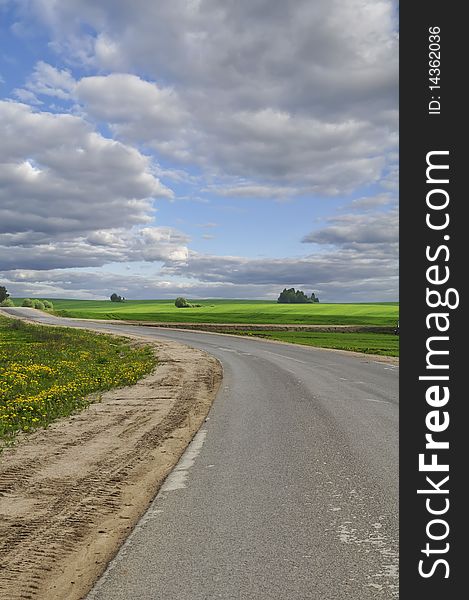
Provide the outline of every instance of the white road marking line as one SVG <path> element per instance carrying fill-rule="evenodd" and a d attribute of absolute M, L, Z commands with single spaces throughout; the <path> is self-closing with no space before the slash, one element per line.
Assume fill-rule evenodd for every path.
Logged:
<path fill-rule="evenodd" d="M 341 377 L 339 379 L 343 381 L 347 381 L 349 379 Z"/>
<path fill-rule="evenodd" d="M 390 404 L 390 402 L 388 401 L 384 401 L 375 399 L 365 398 L 366 399 L 362 399 L 365 401 L 379 403 L 383 403 Z"/>
<path fill-rule="evenodd" d="M 271 354 L 273 355 L 281 358 L 290 360 L 303 364 L 309 364 L 305 361 L 300 360 L 290 357 L 286 356 L 273 352 L 265 350 L 262 351 L 265 353 Z"/>
<path fill-rule="evenodd" d="M 397 365 L 393 365 L 379 361 L 374 361 L 374 360 L 370 362 L 381 365 L 387 365 L 383 367 L 385 368 L 383 369 L 399 369 L 399 366 Z"/>
<path fill-rule="evenodd" d="M 246 356 L 250 356 L 256 358 L 258 358 L 257 357 L 248 352 L 240 350 L 232 349 L 233 348 L 219 347 L 215 347 L 219 350 L 221 350 L 226 352 L 230 352 Z"/>
<path fill-rule="evenodd" d="M 144 515 L 138 522 L 135 528 L 127 538 L 117 554 L 114 558 L 108 565 L 105 571 L 88 595 L 89 600 L 96 598 L 99 591 L 106 583 L 109 579 L 112 570 L 116 568 L 125 559 L 132 544 L 139 531 L 145 527 L 147 523 L 151 521 L 164 512 L 162 508 L 159 508 L 158 502 L 165 497 L 163 493 L 186 487 L 186 482 L 188 470 L 193 464 L 203 445 L 207 434 L 207 430 L 200 430 L 195 436 L 182 456 L 180 460 L 168 477 L 150 506 Z"/>
<path fill-rule="evenodd" d="M 185 488 L 187 483 L 188 471 L 193 465 L 202 448 L 207 434 L 207 430 L 201 430 L 196 435 L 176 466 L 167 478 L 161 489 L 163 493 L 180 489 Z"/>

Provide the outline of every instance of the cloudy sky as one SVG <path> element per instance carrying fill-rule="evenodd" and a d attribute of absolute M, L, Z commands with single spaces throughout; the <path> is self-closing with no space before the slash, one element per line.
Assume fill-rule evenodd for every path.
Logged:
<path fill-rule="evenodd" d="M 318 294 L 322 302 L 398 300 L 397 127 L 398 66 L 396 2 L 385 0 L 95 0 L 0 0 L 0 281 L 13 296 L 105 298 L 115 291 L 129 298 L 218 297 L 275 299 L 282 288 L 294 286 Z"/>

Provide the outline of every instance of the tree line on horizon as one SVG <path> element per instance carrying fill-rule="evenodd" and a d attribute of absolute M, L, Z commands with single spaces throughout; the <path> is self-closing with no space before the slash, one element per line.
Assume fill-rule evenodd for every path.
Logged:
<path fill-rule="evenodd" d="M 285 288 L 280 294 L 277 300 L 277 303 L 291 303 L 298 304 L 315 303 L 319 303 L 319 299 L 314 292 L 308 297 L 303 291 L 299 290 L 295 290 L 295 288 Z"/>

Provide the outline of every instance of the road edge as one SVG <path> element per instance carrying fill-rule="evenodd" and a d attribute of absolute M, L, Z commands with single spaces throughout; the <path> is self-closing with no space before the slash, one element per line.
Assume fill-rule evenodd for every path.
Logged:
<path fill-rule="evenodd" d="M 203 424 L 217 395 L 223 376 L 222 364 L 207 352 L 195 349 L 182 343 L 163 340 L 152 341 L 136 334 L 104 332 L 104 333 L 134 339 L 155 347 L 161 363 L 153 373 L 168 365 L 161 361 L 162 353 L 168 363 L 169 349 L 173 354 L 178 350 L 185 358 L 178 363 L 178 367 L 189 372 L 187 365 L 188 356 L 193 356 L 192 363 L 196 363 L 197 381 L 191 381 L 197 388 L 188 399 L 178 390 L 179 397 L 175 397 L 174 406 L 179 405 L 179 412 L 174 427 L 164 426 L 162 439 L 154 442 L 154 447 L 137 465 L 127 486 L 121 493 L 121 501 L 118 508 L 100 522 L 93 534 L 87 536 L 74 550 L 67 553 L 57 563 L 52 570 L 45 573 L 44 580 L 40 582 L 35 579 L 34 599 L 39 600 L 81 600 L 89 593 L 139 522 L 158 493 L 165 480 L 172 471 Z M 70 423 L 70 416 L 54 421 L 47 429 L 38 429 L 18 439 L 12 448 L 7 448 L 0 458 L 7 463 L 9 454 L 21 449 L 22 444 L 34 443 L 34 435 L 44 435 L 65 423 Z M 15 318 L 36 324 L 41 324 L 35 321 L 6 313 L 0 310 L 0 314 L 8 318 Z M 102 393 L 102 402 L 116 390 Z M 92 405 L 76 414 L 84 417 Z M 120 396 L 135 385 L 119 389 Z M 143 386 L 150 375 L 139 380 L 138 385 Z M 110 535 L 99 535 L 99 531 L 108 531 Z M 22 573 L 22 578 L 28 579 L 28 573 Z M 78 564 L 80 573 L 87 573 L 78 578 Z"/>

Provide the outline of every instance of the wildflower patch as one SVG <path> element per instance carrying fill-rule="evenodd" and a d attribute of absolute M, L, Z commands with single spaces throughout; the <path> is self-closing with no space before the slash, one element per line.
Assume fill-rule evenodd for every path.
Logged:
<path fill-rule="evenodd" d="M 156 364 L 156 358 L 150 346 L 138 345 L 130 339 L 66 328 L 33 325 L 0 317 L 0 447 L 11 442 L 17 432 L 46 426 L 57 418 L 68 415 L 85 407 L 91 402 L 90 395 L 116 387 L 131 385 L 153 370 Z"/>

